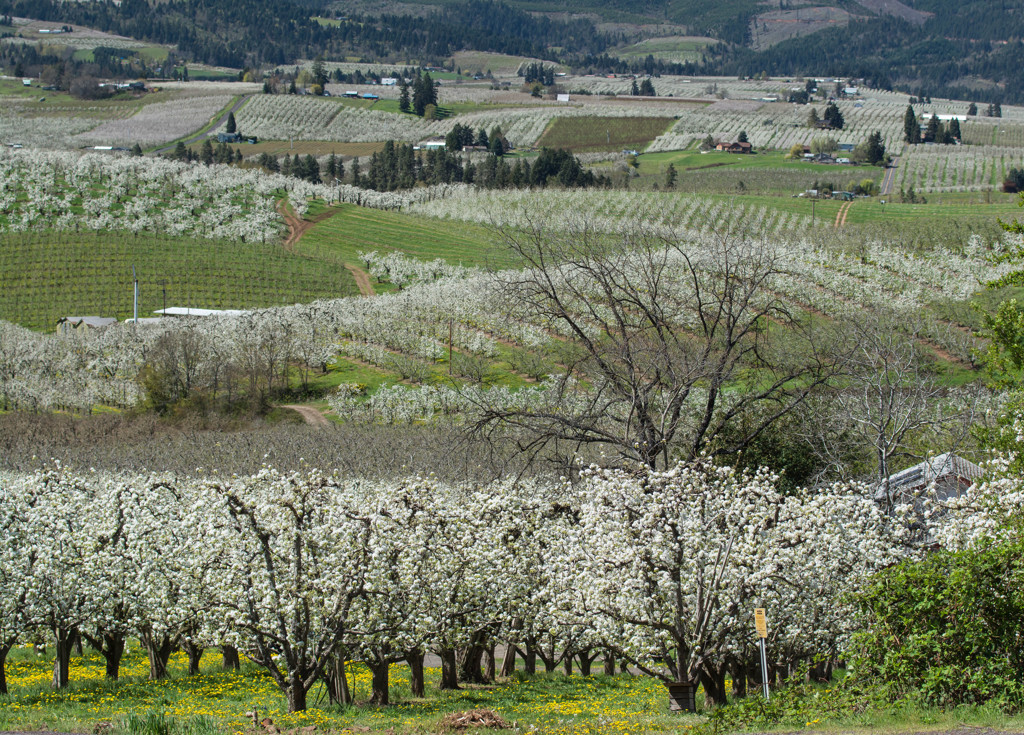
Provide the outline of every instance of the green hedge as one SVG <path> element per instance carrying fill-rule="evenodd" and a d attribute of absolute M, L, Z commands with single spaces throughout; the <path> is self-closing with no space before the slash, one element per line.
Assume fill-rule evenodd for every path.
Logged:
<path fill-rule="evenodd" d="M 868 621 L 867 628 L 855 636 L 851 663 L 859 680 L 875 682 L 890 700 L 919 695 L 925 704 L 948 706 L 994 701 L 1009 710 L 1019 710 L 1024 702 L 1024 541 L 1019 533 L 1014 541 L 1000 543 L 984 542 L 964 551 L 932 551 L 919 561 L 908 561 L 877 574 L 859 599 Z"/>

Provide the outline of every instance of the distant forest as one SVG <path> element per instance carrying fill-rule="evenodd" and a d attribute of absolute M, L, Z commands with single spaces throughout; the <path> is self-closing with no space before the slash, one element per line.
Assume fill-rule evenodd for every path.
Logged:
<path fill-rule="evenodd" d="M 460 50 L 469 49 L 558 60 L 551 47 L 560 49 L 559 54 L 598 54 L 618 42 L 618 38 L 597 32 L 592 22 L 583 20 L 557 21 L 532 15 L 493 0 L 472 0 L 464 4 L 444 7 L 424 17 L 385 14 L 378 16 L 346 15 L 338 24 L 323 24 L 310 17 L 320 11 L 286 0 L 247 0 L 244 4 L 228 0 L 175 0 L 151 3 L 146 0 L 124 0 L 119 6 L 109 2 L 64 3 L 57 0 L 0 0 L 0 14 L 78 24 L 158 43 L 176 44 L 181 53 L 201 63 L 238 68 L 287 64 L 321 55 L 328 60 L 356 56 L 375 61 L 441 60 Z"/>
<path fill-rule="evenodd" d="M 79 24 L 155 42 L 175 44 L 184 59 L 235 68 L 285 65 L 320 55 L 328 61 L 354 57 L 384 63 L 436 63 L 463 49 L 527 56 L 564 63 L 581 72 L 750 76 L 763 73 L 773 76 L 823 75 L 865 79 L 872 86 L 900 90 L 915 96 L 944 96 L 988 102 L 1024 102 L 1024 0 L 905 0 L 916 9 L 935 14 L 920 26 L 891 16 L 865 17 L 846 26 L 786 41 L 759 53 L 749 48 L 749 21 L 766 7 L 755 0 L 722 0 L 712 5 L 701 0 L 650 0 L 634 4 L 618 0 L 571 0 L 568 8 L 604 10 L 609 17 L 628 12 L 684 22 L 693 33 L 709 33 L 723 41 L 708 48 L 700 61 L 682 64 L 648 58 L 622 60 L 612 50 L 625 40 L 620 34 L 600 31 L 592 21 L 580 18 L 559 20 L 527 13 L 544 5 L 536 0 L 479 0 L 439 6 L 424 15 L 345 15 L 327 25 L 311 18 L 326 11 L 322 7 L 286 0 L 248 0 L 244 5 L 228 0 L 125 0 L 118 6 L 109 0 L 77 3 L 54 0 L 0 0 L 0 14 Z M 849 0 L 837 1 L 852 12 L 867 12 Z"/>

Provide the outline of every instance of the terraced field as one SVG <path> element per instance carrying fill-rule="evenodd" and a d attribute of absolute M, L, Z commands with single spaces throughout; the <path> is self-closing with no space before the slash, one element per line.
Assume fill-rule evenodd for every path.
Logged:
<path fill-rule="evenodd" d="M 72 315 L 102 315 L 123 319 L 132 317 L 132 265 L 136 268 L 141 284 L 140 318 L 163 306 L 163 289 L 166 285 L 167 305 L 225 309 L 275 306 L 357 294 L 352 275 L 337 263 L 296 256 L 285 251 L 279 244 L 264 244 L 108 233 L 9 233 L 0 236 L 0 318 L 42 331 L 53 331 L 59 318 Z"/>
<path fill-rule="evenodd" d="M 501 267 L 509 262 L 507 256 L 494 245 L 493 237 L 486 226 L 480 224 L 451 221 L 358 207 L 354 205 L 342 205 L 333 215 L 310 228 L 298 243 L 296 252 L 324 262 L 362 266 L 362 261 L 358 254 L 365 251 L 400 252 L 415 258 L 426 260 L 439 258 L 456 265 Z"/>
<path fill-rule="evenodd" d="M 554 119 L 538 142 L 538 146 L 567 149 L 575 152 L 608 151 L 623 149 L 643 149 L 675 122 L 672 117 L 583 117 L 559 117 Z"/>

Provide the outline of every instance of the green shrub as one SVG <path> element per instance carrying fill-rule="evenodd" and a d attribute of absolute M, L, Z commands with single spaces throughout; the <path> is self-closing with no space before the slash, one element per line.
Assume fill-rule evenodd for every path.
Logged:
<path fill-rule="evenodd" d="M 1021 631 L 1024 620 L 1024 542 L 1019 535 L 1013 541 L 1000 543 L 984 542 L 963 551 L 933 551 L 919 561 L 908 561 L 877 574 L 859 598 L 869 625 L 854 637 L 851 667 L 862 682 L 872 682 L 892 701 L 909 696 L 920 696 L 923 702 L 944 707 L 993 701 L 1006 710 L 1018 710 L 1024 702 L 1024 648 L 1021 644 Z"/>

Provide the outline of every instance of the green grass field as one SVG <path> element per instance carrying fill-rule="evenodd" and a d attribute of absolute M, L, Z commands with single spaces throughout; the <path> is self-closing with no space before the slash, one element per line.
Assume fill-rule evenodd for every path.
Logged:
<path fill-rule="evenodd" d="M 36 81 L 32 86 L 26 87 L 20 80 L 0 79 L 0 97 L 13 97 L 21 100 L 15 109 L 30 115 L 45 115 L 108 118 L 129 116 L 146 104 L 170 100 L 177 96 L 178 92 L 151 92 L 143 95 L 127 92 L 120 92 L 107 99 L 99 100 L 85 100 L 74 97 L 66 92 L 54 90 L 42 90 Z"/>
<path fill-rule="evenodd" d="M 316 260 L 287 252 L 278 244 L 257 244 L 113 233 L 21 233 L 0 235 L 0 318 L 42 331 L 53 331 L 59 318 L 72 315 L 98 315 L 124 319 L 132 316 L 132 264 L 136 267 L 141 284 L 140 318 L 163 306 L 163 288 L 159 282 L 166 281 L 167 305 L 203 308 L 249 308 L 297 303 L 358 293 L 351 274 L 336 262 Z"/>
<path fill-rule="evenodd" d="M 223 671 L 216 651 L 206 654 L 200 675 L 187 677 L 184 654 L 173 654 L 170 667 L 171 678 L 162 682 L 147 682 L 148 663 L 140 652 L 132 651 L 122 665 L 122 677 L 117 683 L 103 680 L 103 658 L 90 652 L 83 658 L 73 657 L 70 688 L 55 692 L 49 689 L 50 661 L 31 656 L 31 650 L 19 649 L 8 659 L 8 683 L 12 693 L 0 699 L 0 728 L 7 730 L 38 730 L 44 728 L 67 732 L 92 732 L 98 723 L 111 723 L 120 734 L 129 731 L 128 717 L 161 713 L 177 727 L 191 726 L 192 733 L 245 732 L 252 726 L 245 713 L 258 709 L 260 718 L 269 717 L 281 731 L 315 724 L 318 731 L 437 732 L 445 714 L 487 707 L 523 730 L 554 734 L 666 732 L 702 721 L 702 716 L 669 714 L 667 697 L 661 684 L 647 677 L 538 675 L 530 678 L 515 677 L 495 685 L 466 685 L 458 691 L 444 692 L 436 690 L 439 669 L 426 669 L 427 695 L 423 700 L 410 697 L 407 666 L 391 666 L 390 706 L 377 708 L 366 704 L 370 694 L 370 674 L 364 665 L 355 664 L 348 676 L 358 706 L 328 706 L 321 685 L 311 690 L 307 712 L 288 715 L 284 698 L 268 676 L 246 663 L 239 672 Z"/>
<path fill-rule="evenodd" d="M 369 706 L 371 675 L 363 664 L 349 662 L 348 680 L 356 705 L 329 706 L 321 684 L 310 690 L 307 712 L 288 714 L 283 696 L 266 673 L 245 661 L 239 671 L 223 671 L 217 650 L 206 652 L 199 675 L 188 676 L 184 653 L 171 654 L 168 680 L 148 682 L 148 662 L 134 645 L 122 662 L 120 680 L 105 681 L 103 658 L 92 652 L 72 657 L 70 687 L 59 691 L 50 690 L 51 659 L 36 657 L 31 648 L 15 648 L 6 663 L 10 693 L 0 698 L 0 727 L 5 731 L 111 732 L 117 735 L 163 733 L 201 735 L 252 732 L 251 711 L 270 719 L 277 730 L 291 733 L 312 726 L 319 732 L 435 733 L 453 731 L 441 723 L 447 714 L 489 708 L 513 728 L 502 732 L 532 732 L 542 735 L 632 735 L 636 733 L 678 733 L 691 730 L 706 735 L 752 726 L 759 730 L 864 733 L 891 733 L 978 728 L 1019 731 L 1023 718 L 1006 715 L 993 705 L 966 706 L 945 710 L 904 701 L 894 704 L 859 702 L 834 683 L 799 687 L 774 692 L 772 708 L 759 703 L 755 694 L 724 708 L 718 718 L 711 718 L 698 691 L 698 713 L 670 713 L 665 688 L 651 677 L 628 675 L 567 676 L 560 672 L 527 676 L 520 673 L 489 685 L 464 685 L 456 691 L 438 691 L 439 669 L 425 668 L 426 697 L 411 697 L 408 667 L 399 663 L 390 666 L 390 706 Z"/>
<path fill-rule="evenodd" d="M 674 122 L 674 117 L 589 117 L 556 117 L 538 141 L 539 147 L 562 148 L 576 152 L 599 151 L 611 151 L 625 149 L 643 149 Z"/>
<path fill-rule="evenodd" d="M 636 59 L 644 59 L 649 55 L 657 59 L 676 62 L 699 61 L 704 50 L 709 45 L 717 43 L 716 39 L 705 37 L 683 36 L 666 36 L 646 39 L 611 52 L 612 55 L 631 60 Z"/>
<path fill-rule="evenodd" d="M 342 205 L 335 214 L 310 228 L 303 236 L 296 248 L 297 253 L 326 262 L 364 266 L 358 255 L 359 251 L 401 252 L 412 257 L 428 260 L 441 258 L 451 263 L 467 266 L 501 267 L 509 263 L 508 257 L 493 244 L 493 237 L 485 227 L 473 224 L 420 217 L 395 212 L 363 208 L 352 205 Z"/>
<path fill-rule="evenodd" d="M 472 74 L 478 72 L 485 73 L 489 70 L 498 75 L 504 75 L 515 74 L 522 64 L 537 60 L 530 58 L 489 52 L 467 51 L 460 51 L 453 54 L 451 58 L 452 62 L 457 68 L 461 68 L 465 74 Z M 568 71 L 563 65 L 546 62 L 549 66 L 553 66 L 556 71 Z"/>

